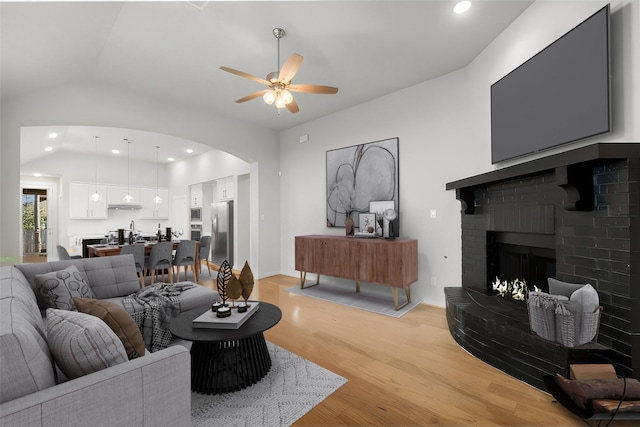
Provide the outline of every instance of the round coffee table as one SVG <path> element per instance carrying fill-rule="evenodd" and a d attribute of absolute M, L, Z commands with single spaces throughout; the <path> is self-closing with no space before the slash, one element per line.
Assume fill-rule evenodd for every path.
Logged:
<path fill-rule="evenodd" d="M 201 306 L 181 314 L 171 321 L 170 330 L 174 336 L 193 342 L 191 353 L 191 390 L 203 394 L 218 394 L 236 391 L 254 384 L 267 374 L 271 366 L 271 359 L 266 344 L 263 332 L 277 324 L 283 315 L 277 306 L 264 302 L 259 302 L 259 308 L 246 322 L 237 329 L 193 328 L 192 321 L 212 307 Z"/>

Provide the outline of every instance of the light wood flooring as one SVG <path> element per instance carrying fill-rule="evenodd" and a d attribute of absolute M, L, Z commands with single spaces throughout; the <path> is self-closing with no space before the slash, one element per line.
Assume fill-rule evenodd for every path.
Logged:
<path fill-rule="evenodd" d="M 568 412 L 549 395 L 490 366 L 464 351 L 452 338 L 447 327 L 444 309 L 426 305 L 419 306 L 399 319 L 393 318 L 285 292 L 285 288 L 299 285 L 298 278 L 280 275 L 258 280 L 251 298 L 276 304 L 283 311 L 282 321 L 264 334 L 268 340 L 348 379 L 347 383 L 295 423 L 299 426 L 327 425 L 336 426 L 584 426 L 588 424 Z M 617 421 L 610 426 L 632 426 L 638 423 Z M 209 281 L 200 284 L 215 289 L 215 282 Z M 389 292 L 389 304 L 393 303 Z"/>

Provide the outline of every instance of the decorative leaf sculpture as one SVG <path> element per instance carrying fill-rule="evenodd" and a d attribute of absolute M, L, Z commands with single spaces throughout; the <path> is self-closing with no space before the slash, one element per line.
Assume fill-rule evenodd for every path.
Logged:
<path fill-rule="evenodd" d="M 217 289 L 221 299 L 222 299 L 223 305 L 226 305 L 226 301 L 228 298 L 227 291 L 227 287 L 231 277 L 233 275 L 231 267 L 226 259 L 220 266 L 218 271 L 217 280 Z"/>
<path fill-rule="evenodd" d="M 254 285 L 254 279 L 253 274 L 249 265 L 246 260 L 241 272 L 239 278 L 242 288 L 242 296 L 246 303 L 252 292 Z"/>
<path fill-rule="evenodd" d="M 240 282 L 236 276 L 232 274 L 227 286 L 226 290 L 228 298 L 234 300 L 232 307 L 236 308 L 235 301 L 242 296 L 242 286 Z"/>

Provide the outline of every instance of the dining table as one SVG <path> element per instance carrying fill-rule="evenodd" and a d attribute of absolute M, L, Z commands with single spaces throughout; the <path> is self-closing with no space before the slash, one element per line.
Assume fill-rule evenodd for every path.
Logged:
<path fill-rule="evenodd" d="M 91 245 L 86 245 L 89 258 L 93 257 L 112 256 L 119 255 L 123 246 L 126 245 L 110 244 L 95 244 Z M 195 281 L 199 281 L 199 278 L 201 266 L 201 262 L 199 254 L 200 242 L 196 240 Z M 145 255 L 149 255 L 153 247 L 158 242 L 154 241 L 146 241 L 143 243 L 134 243 L 137 244 L 144 244 L 145 250 Z M 176 250 L 181 240 L 172 241 L 174 250 Z"/>

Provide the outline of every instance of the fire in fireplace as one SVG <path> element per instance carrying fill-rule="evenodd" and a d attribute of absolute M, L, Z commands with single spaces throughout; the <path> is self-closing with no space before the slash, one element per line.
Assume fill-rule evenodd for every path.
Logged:
<path fill-rule="evenodd" d="M 512 281 L 516 279 L 524 280 L 531 290 L 534 285 L 548 293 L 547 277 L 555 277 L 556 271 L 555 236 L 551 235 L 528 233 L 504 232 L 487 231 L 487 270 L 486 291 L 488 296 L 493 293 L 492 284 L 497 277 L 501 280 Z"/>

